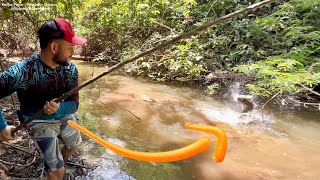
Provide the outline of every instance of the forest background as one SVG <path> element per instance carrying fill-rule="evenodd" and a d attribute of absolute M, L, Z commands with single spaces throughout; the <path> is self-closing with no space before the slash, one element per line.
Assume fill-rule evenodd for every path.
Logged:
<path fill-rule="evenodd" d="M 153 81 L 203 85 L 208 94 L 213 94 L 230 82 L 241 81 L 245 86 L 248 93 L 267 98 L 284 95 L 294 95 L 300 97 L 301 102 L 318 103 L 320 88 L 319 84 L 320 74 L 320 0 L 280 0 L 248 14 L 222 23 L 203 32 L 144 57 L 133 63 L 127 65 L 122 69 L 123 73 L 147 78 Z M 11 1 L 1 0 L 0 17 L 0 49 L 8 54 L 35 52 L 39 52 L 36 33 L 40 25 L 47 20 L 57 17 L 63 17 L 70 20 L 78 34 L 87 38 L 89 43 L 81 49 L 80 55 L 88 57 L 95 61 L 104 62 L 112 65 L 125 60 L 176 36 L 225 15 L 260 1 L 252 0 L 110 0 L 73 0 L 63 1 L 21 0 Z"/>

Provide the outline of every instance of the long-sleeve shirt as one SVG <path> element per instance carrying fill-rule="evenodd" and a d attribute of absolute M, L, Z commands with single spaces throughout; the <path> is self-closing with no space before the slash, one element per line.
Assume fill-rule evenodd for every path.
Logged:
<path fill-rule="evenodd" d="M 58 97 L 72 89 L 78 85 L 78 72 L 76 66 L 72 63 L 67 66 L 59 66 L 55 68 L 50 67 L 44 63 L 38 54 L 25 59 L 25 60 L 20 63 L 12 66 L 6 71 L 0 73 L 0 98 L 6 97 L 16 91 L 17 93 L 20 104 L 20 112 L 25 117 L 31 116 L 35 113 L 43 108 L 46 102 Z M 50 115 L 42 115 L 37 118 L 42 120 L 59 119 L 68 114 L 72 114 L 78 109 L 79 97 L 78 92 L 73 94 L 60 103 L 59 109 L 54 113 Z M 0 107 L 0 130 L 4 129 L 7 125 Z"/>

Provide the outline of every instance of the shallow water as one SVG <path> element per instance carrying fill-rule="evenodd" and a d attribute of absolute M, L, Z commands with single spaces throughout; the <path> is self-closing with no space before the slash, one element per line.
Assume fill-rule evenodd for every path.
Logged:
<path fill-rule="evenodd" d="M 104 77 L 80 91 L 81 100 L 78 116 L 86 127 L 110 142 L 136 151 L 165 151 L 177 149 L 190 144 L 203 136 L 209 136 L 213 142 L 210 149 L 186 160 L 170 163 L 151 163 L 127 159 L 115 154 L 84 136 L 84 142 L 82 148 L 84 152 L 84 157 L 88 162 L 97 164 L 98 168 L 87 176 L 87 179 L 133 179 L 180 180 L 197 179 L 201 180 L 214 179 L 320 179 L 320 172 L 317 168 L 320 163 L 320 135 L 317 131 L 320 127 L 319 112 L 308 112 L 304 111 L 292 113 L 269 107 L 263 116 L 258 108 L 248 115 L 241 115 L 238 111 L 242 107 L 232 100 L 235 91 L 229 91 L 222 99 L 216 99 L 205 96 L 202 91 L 192 88 L 172 86 L 149 82 L 115 74 L 111 74 Z M 217 164 L 211 159 L 216 140 L 215 136 L 183 128 L 186 122 L 197 124 L 215 125 L 221 128 L 226 132 L 229 142 L 228 149 L 224 162 Z M 85 62 L 75 62 L 79 69 L 79 75 L 81 82 L 105 70 L 104 65 L 96 65 Z"/>

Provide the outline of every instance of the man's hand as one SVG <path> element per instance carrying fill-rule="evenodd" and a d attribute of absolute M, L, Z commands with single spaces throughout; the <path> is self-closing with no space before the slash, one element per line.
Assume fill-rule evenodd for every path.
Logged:
<path fill-rule="evenodd" d="M 11 134 L 12 130 L 16 127 L 12 126 L 7 126 L 6 128 L 0 131 L 0 140 L 5 141 L 13 140 L 15 139 Z"/>
<path fill-rule="evenodd" d="M 59 108 L 60 107 L 60 103 L 53 102 L 57 99 L 55 98 L 56 99 L 52 99 L 49 103 L 49 101 L 47 101 L 43 108 L 44 109 L 44 113 L 48 115 L 55 113 Z"/>

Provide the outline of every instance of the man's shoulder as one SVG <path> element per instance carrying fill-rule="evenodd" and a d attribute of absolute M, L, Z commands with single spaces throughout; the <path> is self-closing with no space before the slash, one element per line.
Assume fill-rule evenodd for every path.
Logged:
<path fill-rule="evenodd" d="M 27 58 L 26 58 L 21 62 L 18 64 L 21 68 L 22 67 L 28 65 L 32 65 L 38 62 L 39 58 L 38 54 L 36 54 L 31 56 Z"/>
<path fill-rule="evenodd" d="M 77 69 L 76 65 L 72 62 L 71 61 L 68 67 Z"/>
<path fill-rule="evenodd" d="M 25 71 L 29 69 L 31 67 L 33 67 L 35 62 L 36 62 L 37 56 L 35 55 L 30 57 L 29 57 L 25 59 L 18 63 L 11 66 L 10 67 L 11 73 L 12 71 L 21 73 L 21 71 Z"/>
<path fill-rule="evenodd" d="M 69 62 L 71 63 L 67 66 L 62 67 L 66 70 L 68 70 L 72 72 L 77 71 L 77 68 L 75 64 L 71 62 Z"/>

